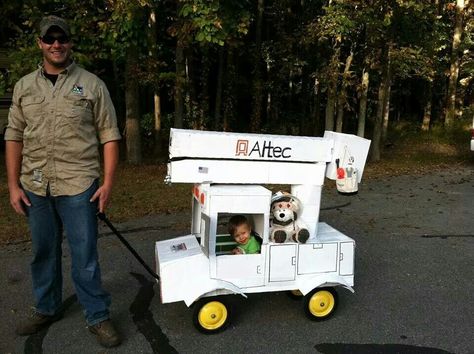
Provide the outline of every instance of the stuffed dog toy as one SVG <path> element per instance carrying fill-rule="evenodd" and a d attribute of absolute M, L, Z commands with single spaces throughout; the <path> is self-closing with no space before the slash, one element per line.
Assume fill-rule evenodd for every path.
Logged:
<path fill-rule="evenodd" d="M 300 201 L 296 198 L 289 194 L 277 193 L 271 203 L 270 237 L 270 241 L 277 243 L 292 242 L 305 243 L 309 237 L 309 231 L 298 219 L 298 213 L 302 208 Z"/>

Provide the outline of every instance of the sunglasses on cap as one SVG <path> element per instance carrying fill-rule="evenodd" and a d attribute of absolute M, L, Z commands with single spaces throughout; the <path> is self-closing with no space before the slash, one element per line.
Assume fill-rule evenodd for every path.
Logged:
<path fill-rule="evenodd" d="M 51 45 L 57 40 L 60 44 L 65 44 L 70 42 L 70 38 L 67 36 L 63 34 L 56 36 L 54 36 L 46 34 L 46 35 L 40 38 L 42 42 L 46 44 Z"/>

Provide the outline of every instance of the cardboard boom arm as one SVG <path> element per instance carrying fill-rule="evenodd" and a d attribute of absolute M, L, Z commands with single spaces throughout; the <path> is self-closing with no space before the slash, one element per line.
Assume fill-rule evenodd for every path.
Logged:
<path fill-rule="evenodd" d="M 322 185 L 325 177 L 335 180 L 337 176 L 336 159 L 341 167 L 351 166 L 357 170 L 357 183 L 361 180 L 370 144 L 370 140 L 351 135 L 326 131 L 323 137 L 308 137 L 256 134 L 217 132 L 176 129 L 171 129 L 170 137 L 168 173 L 165 181 L 171 183 L 214 183 L 237 184 L 261 184 Z"/>

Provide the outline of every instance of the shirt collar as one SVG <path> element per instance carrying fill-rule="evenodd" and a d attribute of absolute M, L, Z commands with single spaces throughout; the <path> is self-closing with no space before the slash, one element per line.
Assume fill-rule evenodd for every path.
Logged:
<path fill-rule="evenodd" d="M 73 72 L 77 65 L 76 65 L 74 61 L 72 61 L 70 65 L 65 68 L 60 74 L 64 74 L 66 75 Z M 38 65 L 38 67 L 42 76 L 45 77 L 44 73 L 45 73 L 44 69 L 44 65 L 42 63 Z"/>

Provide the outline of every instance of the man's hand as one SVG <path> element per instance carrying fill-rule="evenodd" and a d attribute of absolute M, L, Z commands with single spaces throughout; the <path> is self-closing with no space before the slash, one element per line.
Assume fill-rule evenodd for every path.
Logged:
<path fill-rule="evenodd" d="M 31 204 L 28 198 L 23 190 L 19 187 L 17 188 L 11 188 L 10 191 L 10 203 L 16 213 L 20 214 L 25 216 L 26 214 L 24 206 L 31 206 Z"/>
<path fill-rule="evenodd" d="M 98 188 L 98 189 L 94 194 L 90 200 L 90 202 L 94 202 L 98 199 L 98 206 L 99 212 L 103 213 L 108 204 L 110 198 L 111 190 L 113 188 L 103 185 Z"/>
<path fill-rule="evenodd" d="M 119 147 L 117 141 L 111 141 L 104 144 L 103 148 L 104 162 L 104 183 L 98 189 L 92 197 L 90 201 L 93 202 L 98 200 L 99 213 L 104 213 L 105 209 L 107 206 L 111 195 L 115 172 L 118 163 L 119 153 Z"/>

